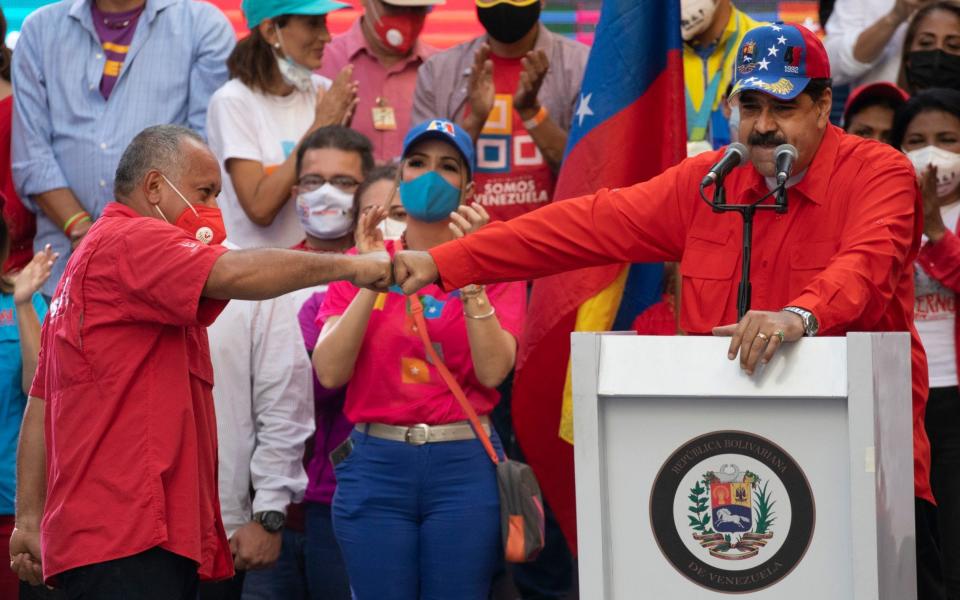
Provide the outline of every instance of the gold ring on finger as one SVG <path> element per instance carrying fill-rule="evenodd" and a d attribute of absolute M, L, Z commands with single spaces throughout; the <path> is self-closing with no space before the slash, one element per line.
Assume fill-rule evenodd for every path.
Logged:
<path fill-rule="evenodd" d="M 774 335 L 779 338 L 779 342 L 782 343 L 784 342 L 784 335 L 785 335 L 783 330 L 777 330 Z"/>
<path fill-rule="evenodd" d="M 759 333 L 755 336 L 765 342 L 769 340 L 769 336 L 761 332 Z"/>

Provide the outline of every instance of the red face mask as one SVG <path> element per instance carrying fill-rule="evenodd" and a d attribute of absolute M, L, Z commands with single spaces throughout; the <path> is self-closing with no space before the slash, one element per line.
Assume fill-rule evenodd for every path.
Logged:
<path fill-rule="evenodd" d="M 226 238 L 226 234 L 221 211 L 217 208 L 202 205 L 194 206 L 185 197 L 166 177 L 161 174 L 164 179 L 184 202 L 188 208 L 182 212 L 173 225 L 183 230 L 200 242 L 209 245 L 214 244 L 219 246 Z M 165 217 L 161 211 L 161 216 Z"/>
<path fill-rule="evenodd" d="M 426 16 L 426 12 L 406 12 L 398 15 L 382 15 L 372 14 L 374 30 L 381 41 L 389 48 L 404 55 L 410 52 L 424 26 Z M 369 7 L 373 8 L 375 3 L 371 2 Z"/>

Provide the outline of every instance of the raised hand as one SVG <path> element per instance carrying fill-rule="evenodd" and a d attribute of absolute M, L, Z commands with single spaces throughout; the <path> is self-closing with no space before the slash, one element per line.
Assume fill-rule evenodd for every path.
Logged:
<path fill-rule="evenodd" d="M 514 109 L 521 113 L 521 117 L 527 119 L 532 118 L 539 108 L 538 94 L 549 68 L 549 61 L 543 50 L 533 50 L 524 57 L 521 62 L 523 69 L 520 74 L 517 90 L 514 95 L 513 102 Z"/>
<path fill-rule="evenodd" d="M 467 87 L 470 112 L 464 123 L 465 127 L 474 137 L 478 136 L 484 126 L 495 103 L 495 87 L 493 79 L 493 63 L 490 59 L 490 48 L 487 44 L 483 44 L 474 55 L 474 60 L 468 80 Z"/>
<path fill-rule="evenodd" d="M 14 284 L 14 304 L 24 304 L 30 302 L 34 293 L 38 291 L 49 278 L 52 270 L 52 266 L 60 255 L 52 251 L 51 245 L 47 244 L 44 249 L 34 255 L 32 259 L 16 277 Z"/>
<path fill-rule="evenodd" d="M 380 206 L 376 206 L 360 214 L 355 232 L 355 240 L 358 251 L 361 255 L 373 252 L 386 252 L 383 235 L 378 226 L 387 216 L 387 210 Z"/>
<path fill-rule="evenodd" d="M 458 207 L 457 211 L 450 214 L 451 221 L 449 226 L 456 238 L 460 238 L 479 229 L 490 221 L 490 217 L 486 210 L 479 203 L 475 202 L 470 205 L 462 205 Z"/>
<path fill-rule="evenodd" d="M 10 569 L 22 580 L 34 586 L 41 585 L 43 581 L 41 562 L 40 536 L 39 531 L 27 531 L 16 527 L 12 533 L 9 544 Z"/>
<path fill-rule="evenodd" d="M 349 126 L 358 102 L 358 82 L 353 80 L 353 64 L 348 64 L 341 70 L 333 81 L 329 89 L 318 89 L 316 102 L 314 128 L 332 125 Z"/>
<path fill-rule="evenodd" d="M 393 272 L 396 282 L 402 289 L 405 294 L 409 295 L 414 293 L 426 286 L 437 282 L 439 275 L 438 269 L 432 257 L 428 252 L 418 251 L 401 251 L 394 256 L 393 265 Z"/>
<path fill-rule="evenodd" d="M 924 216 L 924 234 L 935 243 L 939 241 L 947 231 L 941 215 L 941 202 L 937 192 L 937 167 L 930 164 L 919 177 L 919 183 L 922 195 Z"/>

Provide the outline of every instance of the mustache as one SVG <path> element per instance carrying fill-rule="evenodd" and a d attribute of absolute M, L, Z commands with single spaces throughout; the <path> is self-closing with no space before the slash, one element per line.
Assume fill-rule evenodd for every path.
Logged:
<path fill-rule="evenodd" d="M 751 146 L 766 146 L 773 147 L 787 143 L 787 140 L 775 133 L 767 133 L 763 134 L 757 133 L 752 133 L 748 136 L 747 143 Z"/>

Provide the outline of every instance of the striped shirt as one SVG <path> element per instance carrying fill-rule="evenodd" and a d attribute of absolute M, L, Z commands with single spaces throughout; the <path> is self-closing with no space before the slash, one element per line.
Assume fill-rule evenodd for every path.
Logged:
<path fill-rule="evenodd" d="M 86 211 L 96 218 L 113 198 L 113 177 L 122 152 L 137 133 L 154 124 L 180 124 L 204 132 L 207 107 L 211 94 L 227 80 L 226 60 L 235 43 L 234 31 L 221 11 L 209 3 L 186 0 L 148 0 L 140 18 L 115 85 L 107 99 L 99 91 L 107 60 L 93 22 L 91 0 L 65 0 L 37 9 L 24 22 L 13 61 L 14 113 L 12 136 L 12 169 L 17 190 L 24 202 L 37 212 L 37 233 L 33 245 L 36 250 L 49 243 L 61 256 L 42 292 L 52 296 L 70 253 L 70 243 L 59 227 L 38 210 L 31 196 L 60 188 L 70 188 Z"/>

